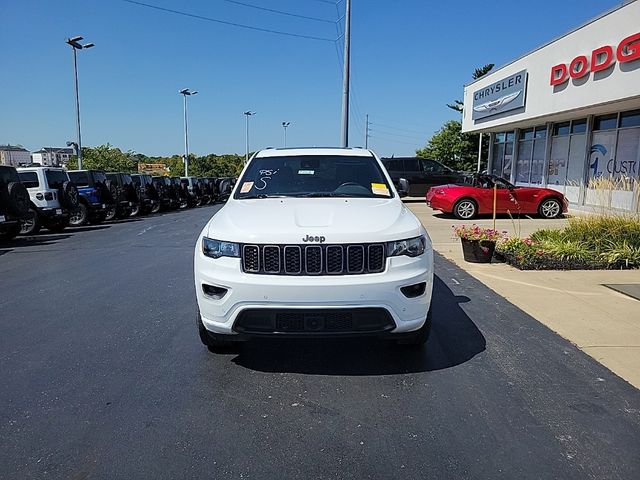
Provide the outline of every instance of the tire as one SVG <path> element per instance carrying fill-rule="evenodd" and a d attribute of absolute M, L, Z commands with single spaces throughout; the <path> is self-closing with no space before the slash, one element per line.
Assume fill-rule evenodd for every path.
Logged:
<path fill-rule="evenodd" d="M 197 311 L 196 319 L 199 336 L 201 341 L 208 349 L 211 353 L 220 353 L 226 351 L 228 351 L 237 345 L 237 343 L 231 340 L 225 339 L 225 335 L 215 334 L 206 330 L 202 322 L 199 309 Z"/>
<path fill-rule="evenodd" d="M 131 212 L 129 216 L 132 217 L 136 217 L 141 215 L 141 209 L 142 211 L 140 204 L 136 203 L 132 206 Z"/>
<path fill-rule="evenodd" d="M 460 200 L 454 205 L 453 212 L 454 216 L 459 219 L 464 220 L 469 220 L 475 218 L 477 215 L 477 205 L 475 201 L 471 199 L 466 198 Z"/>
<path fill-rule="evenodd" d="M 46 228 L 50 231 L 54 233 L 59 233 L 65 230 L 70 224 L 70 219 L 65 219 L 67 220 L 59 220 L 55 222 L 45 225 Z"/>
<path fill-rule="evenodd" d="M 70 210 L 74 210 L 79 204 L 79 194 L 77 188 L 71 181 L 67 181 L 63 183 L 61 191 L 62 202 L 62 206 L 63 206 Z"/>
<path fill-rule="evenodd" d="M 111 221 L 115 219 L 116 217 L 116 208 L 114 205 L 106 210 L 105 217 L 105 221 Z"/>
<path fill-rule="evenodd" d="M 159 201 L 152 205 L 150 212 L 153 214 L 157 213 L 160 211 L 161 207 L 161 205 Z"/>
<path fill-rule="evenodd" d="M 89 214 L 87 206 L 83 203 L 79 203 L 76 209 L 72 211 L 69 221 L 69 225 L 76 227 L 83 226 L 87 224 L 89 219 Z"/>
<path fill-rule="evenodd" d="M 546 219 L 550 219 L 557 218 L 562 214 L 562 206 L 560 202 L 555 198 L 547 198 L 541 202 L 538 208 L 538 212 L 540 216 Z"/>
<path fill-rule="evenodd" d="M 426 320 L 422 327 L 399 340 L 398 339 L 398 344 L 402 345 L 418 347 L 422 346 L 427 343 L 429 337 L 431 332 L 432 322 L 431 307 L 427 314 Z"/>
<path fill-rule="evenodd" d="M 38 212 L 34 208 L 30 208 L 27 217 L 21 220 L 21 224 L 20 235 L 26 236 L 30 235 L 34 235 L 38 233 L 42 227 Z"/>
<path fill-rule="evenodd" d="M 10 182 L 7 187 L 7 206 L 8 212 L 15 216 L 20 217 L 27 215 L 30 209 L 30 199 L 28 191 L 22 183 L 16 182 Z"/>
<path fill-rule="evenodd" d="M 7 241 L 11 240 L 16 237 L 20 233 L 21 229 L 21 224 L 18 223 L 18 224 L 10 227 L 5 230 L 0 232 L 0 241 Z"/>

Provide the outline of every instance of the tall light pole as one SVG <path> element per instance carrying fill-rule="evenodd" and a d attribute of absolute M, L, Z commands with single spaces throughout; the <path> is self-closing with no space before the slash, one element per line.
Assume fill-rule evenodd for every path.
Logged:
<path fill-rule="evenodd" d="M 282 126 L 284 131 L 284 148 L 288 147 L 287 146 L 287 129 L 290 125 L 290 122 L 282 122 Z"/>
<path fill-rule="evenodd" d="M 185 149 L 184 160 L 184 167 L 185 177 L 189 176 L 188 175 L 189 156 L 188 145 L 188 130 L 187 107 L 187 97 L 190 96 L 195 95 L 199 92 L 195 91 L 191 91 L 186 88 L 183 89 L 178 92 L 183 95 L 184 124 L 184 145 Z"/>
<path fill-rule="evenodd" d="M 245 162 L 248 162 L 249 158 L 249 117 L 256 114 L 258 112 L 250 111 L 245 111 L 244 114 L 246 117 L 246 153 Z"/>
<path fill-rule="evenodd" d="M 78 43 L 83 40 L 83 36 L 77 36 L 75 37 L 68 38 L 64 41 L 72 47 L 73 55 L 75 86 L 76 108 L 76 119 L 77 141 L 77 147 L 78 169 L 82 169 L 82 152 L 80 120 L 79 93 L 77 64 L 76 51 L 79 50 L 91 48 L 95 46 L 93 43 L 82 44 Z"/>
<path fill-rule="evenodd" d="M 350 72 L 350 32 L 351 10 L 351 0 L 346 0 L 345 26 L 344 47 L 343 87 L 342 110 L 341 147 L 348 147 L 349 135 L 349 94 Z"/>

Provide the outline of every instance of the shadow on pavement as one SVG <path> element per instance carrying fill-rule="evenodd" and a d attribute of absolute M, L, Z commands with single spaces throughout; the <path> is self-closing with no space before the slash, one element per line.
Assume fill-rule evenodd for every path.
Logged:
<path fill-rule="evenodd" d="M 515 218 L 535 220 L 535 219 L 539 220 L 542 218 L 535 215 L 527 214 L 512 214 L 510 217 L 510 214 L 496 214 L 496 219 L 510 219 L 511 217 Z M 441 219 L 445 219 L 449 220 L 454 219 L 455 221 L 456 217 L 452 214 L 440 212 L 433 214 L 433 217 Z M 479 214 L 474 218 L 468 221 L 483 220 L 490 220 L 493 216 L 490 214 Z"/>
<path fill-rule="evenodd" d="M 92 231 L 101 230 L 111 228 L 111 225 L 93 225 L 93 226 L 71 227 L 69 227 L 69 233 L 87 232 Z"/>
<path fill-rule="evenodd" d="M 0 249 L 0 256 L 1 256 L 12 251 L 14 249 Z"/>
<path fill-rule="evenodd" d="M 437 275 L 434 283 L 432 332 L 426 348 L 397 345 L 393 342 L 372 339 L 314 340 L 254 340 L 239 345 L 240 352 L 232 361 L 240 366 L 257 371 L 273 373 L 294 373 L 324 375 L 342 375 L 353 376 L 402 374 L 440 370 L 460 365 L 485 350 L 486 344 L 485 338 L 459 304 L 469 302 L 468 297 L 455 295 Z"/>
<path fill-rule="evenodd" d="M 20 247 L 31 246 L 50 245 L 54 244 L 58 241 L 65 239 L 70 238 L 71 234 L 60 234 L 56 235 L 40 234 L 36 236 L 27 236 L 23 237 L 19 236 L 9 241 L 2 242 L 2 247 Z"/>

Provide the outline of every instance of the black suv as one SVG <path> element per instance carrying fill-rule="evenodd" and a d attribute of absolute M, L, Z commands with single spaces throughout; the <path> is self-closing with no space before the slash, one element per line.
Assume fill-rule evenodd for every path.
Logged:
<path fill-rule="evenodd" d="M 434 160 L 417 157 L 396 157 L 394 158 L 383 158 L 382 162 L 387 170 L 394 184 L 398 185 L 400 178 L 406 178 L 409 184 L 408 196 L 415 196 L 424 197 L 429 189 L 433 186 L 463 182 L 466 174 L 462 172 L 455 171 L 439 162 Z"/>
<path fill-rule="evenodd" d="M 0 240 L 9 240 L 15 237 L 21 231 L 21 220 L 26 219 L 29 213 L 30 203 L 30 196 L 25 186 L 20 182 L 18 174 L 15 168 L 10 166 L 0 166 Z"/>
<path fill-rule="evenodd" d="M 81 226 L 89 223 L 96 224 L 105 220 L 108 210 L 113 208 L 114 202 L 117 195 L 117 189 L 115 184 L 108 180 L 104 172 L 100 170 L 73 170 L 68 172 L 69 177 L 78 189 L 79 195 L 79 206 L 71 213 L 70 224 L 73 226 Z"/>
<path fill-rule="evenodd" d="M 162 209 L 167 210 L 177 208 L 178 202 L 170 178 L 165 176 L 152 176 L 152 182 L 156 190 Z"/>
<path fill-rule="evenodd" d="M 130 174 L 118 172 L 112 172 L 106 174 L 107 179 L 115 185 L 117 194 L 115 198 L 115 205 L 111 209 L 107 211 L 107 220 L 112 220 L 115 218 L 123 218 L 131 216 L 137 216 L 140 212 L 140 207 L 136 189 Z"/>
<path fill-rule="evenodd" d="M 140 206 L 143 214 L 150 213 L 157 213 L 160 209 L 161 205 L 159 196 L 151 176 L 146 174 L 132 174 L 131 178 L 135 186 L 139 201 Z"/>

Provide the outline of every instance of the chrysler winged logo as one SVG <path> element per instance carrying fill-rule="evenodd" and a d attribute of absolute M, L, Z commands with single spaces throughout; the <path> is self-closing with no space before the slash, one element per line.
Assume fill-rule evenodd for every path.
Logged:
<path fill-rule="evenodd" d="M 490 101 L 473 107 L 473 110 L 477 112 L 484 112 L 497 111 L 501 109 L 506 105 L 510 103 L 516 99 L 522 92 L 520 89 L 519 91 L 506 95 L 495 100 Z"/>
<path fill-rule="evenodd" d="M 323 236 L 318 236 L 307 235 L 307 236 L 302 238 L 302 241 L 305 242 L 315 242 L 324 243 L 325 241 L 325 237 Z"/>

